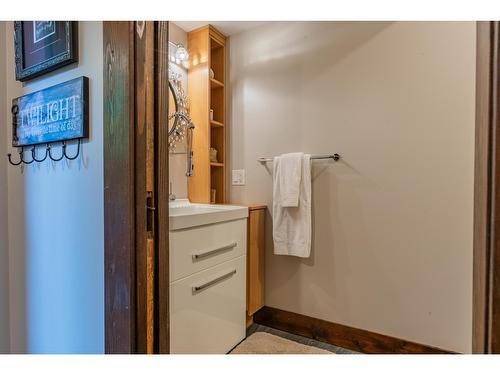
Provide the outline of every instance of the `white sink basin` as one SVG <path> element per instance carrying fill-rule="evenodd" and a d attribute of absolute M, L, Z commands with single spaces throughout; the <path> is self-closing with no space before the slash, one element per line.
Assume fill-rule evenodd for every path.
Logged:
<path fill-rule="evenodd" d="M 201 204 L 191 203 L 186 199 L 180 199 L 170 202 L 169 207 L 169 226 L 170 230 L 175 230 L 214 223 L 239 219 L 248 217 L 248 207 L 225 205 Z"/>

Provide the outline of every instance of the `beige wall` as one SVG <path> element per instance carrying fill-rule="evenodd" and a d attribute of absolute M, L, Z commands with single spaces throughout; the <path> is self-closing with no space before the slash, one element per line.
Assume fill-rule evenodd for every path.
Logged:
<path fill-rule="evenodd" d="M 272 203 L 272 179 L 270 171 L 257 162 L 258 156 L 273 156 L 284 152 L 302 151 L 316 154 L 338 152 L 344 157 L 340 163 L 313 162 L 313 222 L 314 232 L 312 256 L 305 260 L 272 254 L 269 224 L 267 230 L 266 305 L 455 351 L 471 352 L 473 182 L 474 142 L 475 26 L 472 22 L 326 23 L 272 23 L 231 37 L 231 65 L 232 107 L 231 163 L 233 169 L 245 168 L 247 175 L 247 186 L 231 188 L 232 202 Z"/>
<path fill-rule="evenodd" d="M 6 59 L 5 42 L 6 22 L 0 22 L 0 215 L 0 353 L 8 353 L 10 349 L 9 314 L 9 278 L 8 259 L 7 204 L 7 199 L 8 195 L 7 188 L 7 161 L 4 159 L 7 152 L 5 142 L 7 130 L 7 124 L 2 120 L 6 118 L 6 104 L 5 65 Z"/>

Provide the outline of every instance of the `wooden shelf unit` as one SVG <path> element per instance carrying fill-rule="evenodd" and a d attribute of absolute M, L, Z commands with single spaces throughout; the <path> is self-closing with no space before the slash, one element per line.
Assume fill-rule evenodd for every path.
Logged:
<path fill-rule="evenodd" d="M 207 25 L 188 33 L 189 64 L 188 75 L 188 93 L 190 101 L 190 114 L 195 126 L 193 137 L 193 162 L 194 166 L 193 175 L 188 178 L 188 196 L 191 202 L 202 203 L 210 203 L 211 189 L 216 189 L 216 203 L 226 203 L 225 181 L 226 135 L 225 128 L 226 108 L 225 77 L 227 69 L 226 64 L 226 37 L 211 25 Z M 217 163 L 210 162 L 209 151 L 211 147 L 217 149 Z M 210 120 L 210 108 L 214 111 L 213 120 Z M 210 78 L 210 67 L 214 72 L 214 78 Z"/>

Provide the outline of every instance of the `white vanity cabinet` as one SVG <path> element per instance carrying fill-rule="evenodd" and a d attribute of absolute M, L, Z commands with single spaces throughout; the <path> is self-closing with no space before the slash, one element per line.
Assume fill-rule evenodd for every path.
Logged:
<path fill-rule="evenodd" d="M 247 222 L 248 210 L 240 207 L 239 216 L 232 212 L 231 220 L 225 221 L 223 215 L 214 220 L 221 220 L 191 227 L 184 227 L 170 230 L 170 353 L 175 354 L 225 354 L 246 337 L 246 272 Z"/>

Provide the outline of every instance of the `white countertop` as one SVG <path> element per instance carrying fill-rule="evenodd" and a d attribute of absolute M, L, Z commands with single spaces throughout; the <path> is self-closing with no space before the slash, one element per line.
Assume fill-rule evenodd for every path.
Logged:
<path fill-rule="evenodd" d="M 169 226 L 170 230 L 176 230 L 214 223 L 239 219 L 248 217 L 248 207 L 231 205 L 209 204 L 203 204 L 191 203 L 186 199 L 178 199 L 169 203 Z"/>

